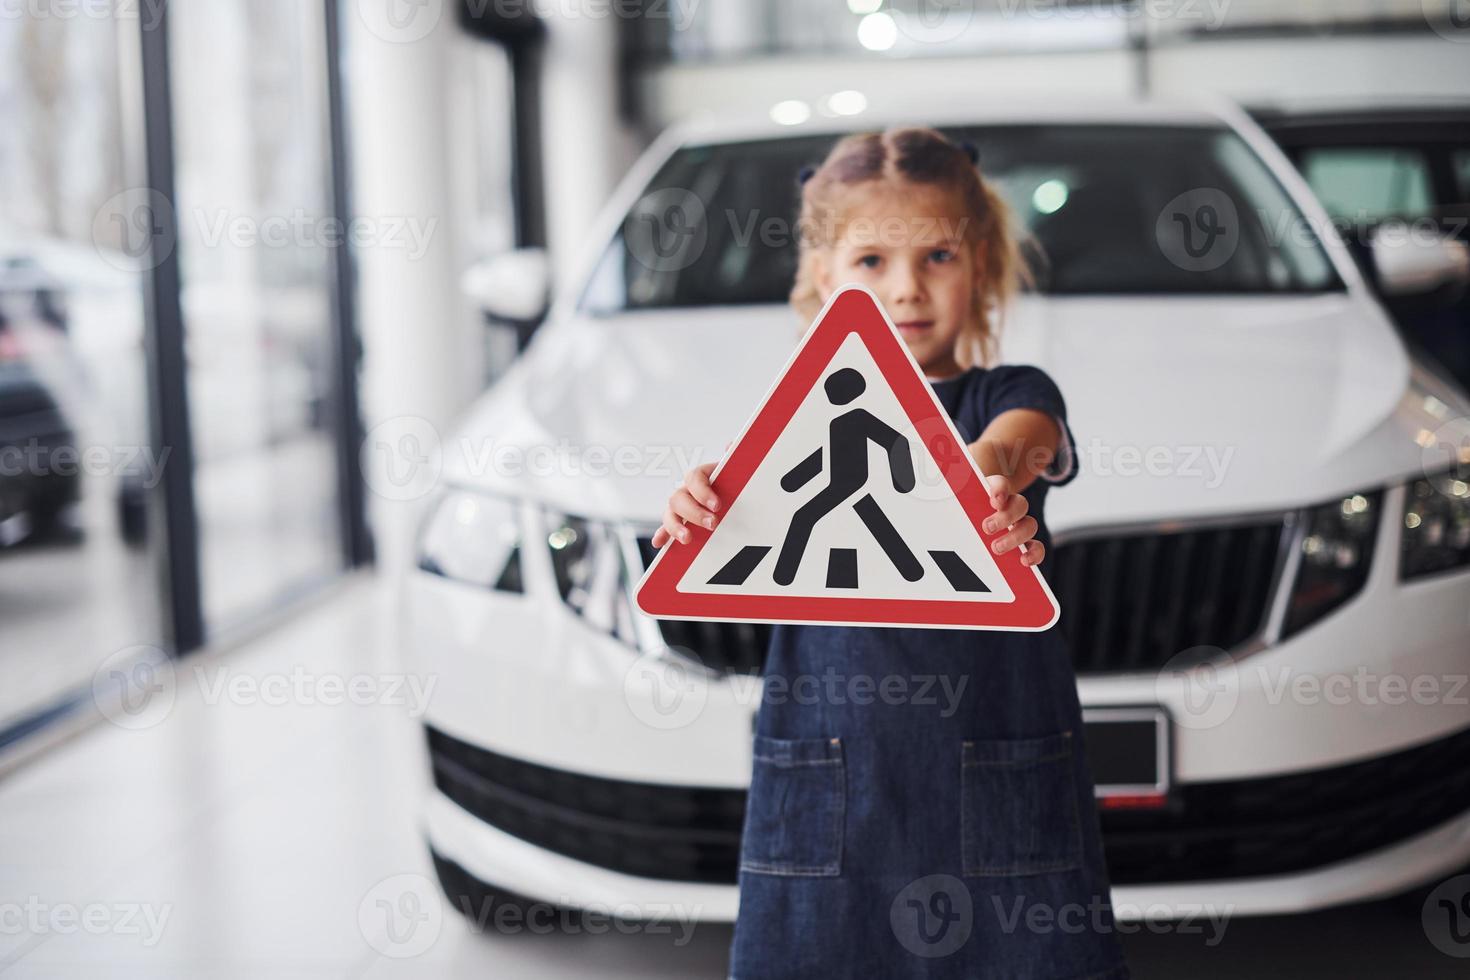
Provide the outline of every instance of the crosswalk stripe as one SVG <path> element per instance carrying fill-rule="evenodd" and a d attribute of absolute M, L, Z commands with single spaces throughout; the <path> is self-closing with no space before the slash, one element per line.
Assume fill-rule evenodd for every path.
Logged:
<path fill-rule="evenodd" d="M 883 512 L 871 494 L 867 494 L 854 505 L 854 509 L 905 580 L 912 582 L 919 580 L 924 574 L 923 566 L 904 542 L 902 537 Z"/>
<path fill-rule="evenodd" d="M 829 552 L 829 558 L 826 582 L 826 588 L 843 588 L 854 589 L 859 586 L 857 559 L 857 549 L 833 548 Z"/>
<path fill-rule="evenodd" d="M 954 551 L 944 550 L 938 551 L 930 550 L 929 554 L 952 587 L 958 592 L 987 592 L 991 591 Z"/>
<path fill-rule="evenodd" d="M 746 545 L 732 558 L 710 579 L 708 584 L 735 586 L 742 585 L 759 564 L 766 554 L 771 550 L 771 546 Z"/>

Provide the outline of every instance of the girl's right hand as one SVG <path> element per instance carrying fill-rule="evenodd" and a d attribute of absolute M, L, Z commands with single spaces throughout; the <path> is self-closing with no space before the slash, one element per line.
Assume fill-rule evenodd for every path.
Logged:
<path fill-rule="evenodd" d="M 652 545 L 656 550 L 672 539 L 687 544 L 691 539 L 691 534 L 684 522 L 693 522 L 712 530 L 718 521 L 715 513 L 722 505 L 710 485 L 710 475 L 717 464 L 712 462 L 699 465 L 689 471 L 672 495 L 663 515 L 662 524 L 652 538 Z"/>

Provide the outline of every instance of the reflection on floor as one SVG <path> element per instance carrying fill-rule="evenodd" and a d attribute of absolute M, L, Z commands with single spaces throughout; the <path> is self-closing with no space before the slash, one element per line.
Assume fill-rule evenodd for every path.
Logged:
<path fill-rule="evenodd" d="M 115 481 L 98 477 L 83 481 L 83 500 L 68 513 L 68 531 L 0 549 L 0 665 L 5 681 L 0 687 L 0 732 L 27 714 L 91 683 L 94 672 L 106 658 L 132 645 L 159 645 L 158 606 L 154 569 L 145 550 L 125 544 L 115 526 Z"/>
<path fill-rule="evenodd" d="M 724 977 L 731 929 L 721 925 L 698 926 L 686 942 L 676 933 L 502 934 L 477 931 L 442 903 L 426 910 L 433 935 L 413 957 L 384 956 L 370 944 L 384 882 L 402 875 L 433 879 L 416 817 L 427 773 L 419 725 L 404 704 L 331 704 L 270 693 L 295 676 L 377 677 L 401 670 L 381 583 L 364 573 L 287 626 L 242 649 L 185 662 L 174 674 L 174 695 L 119 723 L 104 722 L 0 782 L 0 973 L 7 977 L 408 978 Z M 1219 946 L 1210 946 L 1211 933 L 1151 935 L 1146 928 L 1126 940 L 1138 978 L 1462 977 L 1465 964 L 1433 949 L 1421 928 L 1417 911 L 1381 903 L 1304 917 L 1232 921 Z"/>
<path fill-rule="evenodd" d="M 223 457 L 202 460 L 195 473 L 195 502 L 199 520 L 200 572 L 205 620 L 211 630 L 229 626 L 278 601 L 282 592 L 330 577 L 342 567 L 336 515 L 335 451 L 329 434 L 313 429 Z"/>
<path fill-rule="evenodd" d="M 121 481 L 113 474 L 89 474 L 82 482 L 82 500 L 68 511 L 64 530 L 0 549 L 0 665 L 7 683 L 0 685 L 0 730 L 68 695 L 85 694 L 101 664 L 135 646 L 161 647 L 157 572 L 138 531 L 132 544 L 124 541 L 118 515 Z M 341 567 L 336 508 L 333 449 L 326 435 L 315 430 L 200 464 L 195 480 L 196 507 L 200 520 L 200 575 L 206 625 L 212 635 L 277 606 L 284 596 L 311 590 L 336 575 Z"/>

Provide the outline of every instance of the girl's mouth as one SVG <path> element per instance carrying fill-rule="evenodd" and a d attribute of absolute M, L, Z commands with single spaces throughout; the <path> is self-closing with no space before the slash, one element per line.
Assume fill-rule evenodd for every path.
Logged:
<path fill-rule="evenodd" d="M 903 336 L 914 336 L 919 335 L 933 327 L 933 320 L 910 320 L 895 323 Z"/>

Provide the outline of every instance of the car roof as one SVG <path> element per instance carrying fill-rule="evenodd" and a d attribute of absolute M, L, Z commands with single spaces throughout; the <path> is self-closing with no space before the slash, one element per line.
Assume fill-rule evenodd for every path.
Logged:
<path fill-rule="evenodd" d="M 919 109 L 912 105 L 871 106 L 858 114 L 840 117 L 828 117 L 815 113 L 805 121 L 794 125 L 777 123 L 767 115 L 701 115 L 689 117 L 671 128 L 679 142 L 687 144 L 712 144 L 789 137 L 814 136 L 871 130 L 904 125 L 927 125 L 942 127 L 1030 124 L 1076 125 L 1105 124 L 1174 126 L 1227 125 L 1222 109 L 1207 101 L 1106 100 L 1069 97 L 1046 99 L 992 96 L 969 103 Z"/>
<path fill-rule="evenodd" d="M 1461 122 L 1470 121 L 1470 99 L 1451 96 L 1410 97 L 1399 95 L 1355 98 L 1321 98 L 1286 100 L 1250 105 L 1247 110 L 1263 127 L 1274 133 L 1320 127 L 1329 128 L 1344 126 L 1412 126 L 1427 123 Z"/>

